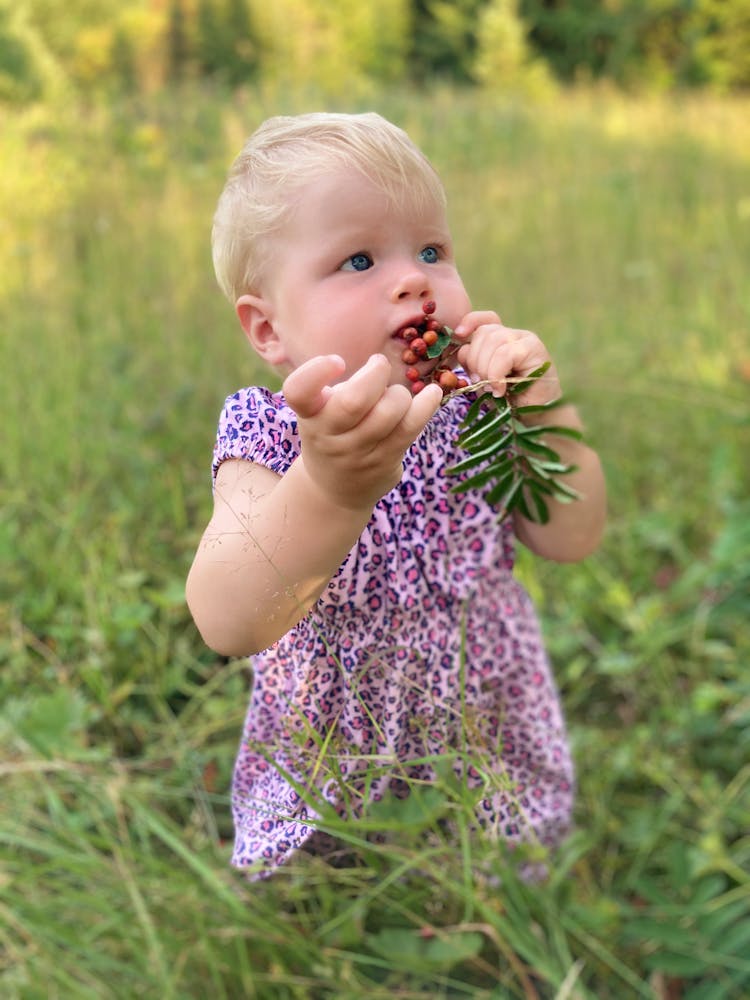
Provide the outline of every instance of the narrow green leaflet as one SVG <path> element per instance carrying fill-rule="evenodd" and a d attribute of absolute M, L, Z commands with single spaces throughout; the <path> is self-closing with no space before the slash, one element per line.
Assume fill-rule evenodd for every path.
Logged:
<path fill-rule="evenodd" d="M 486 414 L 473 422 L 469 429 L 461 434 L 457 442 L 461 446 L 471 451 L 473 445 L 484 442 L 485 438 L 491 441 L 494 437 L 494 431 L 511 420 L 510 407 L 505 412 L 488 410 Z"/>
<path fill-rule="evenodd" d="M 496 505 L 504 498 L 507 500 L 508 495 L 511 494 L 511 488 L 521 484 L 522 480 L 516 477 L 515 470 L 512 469 L 503 476 L 499 478 L 485 496 L 485 500 L 492 505 Z"/>
<path fill-rule="evenodd" d="M 535 380 L 539 378 L 545 374 L 551 365 L 549 361 L 528 375 L 528 378 L 523 381 L 510 386 L 508 392 L 511 395 L 518 395 L 525 391 L 533 384 Z"/>
<path fill-rule="evenodd" d="M 519 511 L 528 519 L 543 524 L 547 523 L 549 519 L 549 511 L 546 501 L 540 492 L 535 489 L 535 484 L 532 483 L 527 491 L 523 491 L 519 500 Z"/>
<path fill-rule="evenodd" d="M 513 474 L 513 461 L 512 456 L 507 456 L 506 458 L 485 468 L 484 470 L 466 479 L 463 479 L 452 488 L 452 492 L 465 492 L 471 489 L 477 488 L 489 482 L 496 482 L 504 476 L 509 473 Z M 451 468 L 450 472 L 455 471 Z"/>

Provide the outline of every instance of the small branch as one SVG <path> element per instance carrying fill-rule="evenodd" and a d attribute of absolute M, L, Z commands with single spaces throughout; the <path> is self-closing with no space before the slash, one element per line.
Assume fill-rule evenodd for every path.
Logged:
<path fill-rule="evenodd" d="M 525 387 L 544 378 L 550 363 L 546 364 L 527 376 L 508 378 L 505 382 L 518 386 L 502 396 L 479 395 L 467 411 L 457 443 L 469 453 L 469 457 L 447 470 L 449 475 L 461 474 L 471 469 L 472 474 L 452 487 L 452 492 L 463 492 L 469 489 L 483 488 L 488 502 L 499 507 L 499 521 L 516 510 L 529 520 L 544 524 L 550 520 L 548 501 L 567 502 L 578 498 L 576 492 L 557 477 L 573 471 L 573 467 L 562 462 L 558 454 L 548 443 L 547 436 L 557 433 L 580 437 L 580 433 L 551 425 L 525 426 L 520 418 L 526 409 L 516 400 Z M 462 394 L 493 383 L 485 381 L 463 389 L 455 390 L 451 395 Z M 557 399 L 544 406 L 528 408 L 535 411 L 560 405 L 561 400 Z"/>
<path fill-rule="evenodd" d="M 452 390 L 443 400 L 441 406 L 454 397 L 471 393 L 483 388 L 489 388 L 497 384 L 490 380 L 481 380 L 463 388 Z M 512 385 L 524 383 L 529 380 L 528 376 L 524 377 L 507 377 L 503 380 L 506 385 Z M 533 380 L 536 382 L 556 381 L 556 378 L 549 376 L 541 376 Z"/>

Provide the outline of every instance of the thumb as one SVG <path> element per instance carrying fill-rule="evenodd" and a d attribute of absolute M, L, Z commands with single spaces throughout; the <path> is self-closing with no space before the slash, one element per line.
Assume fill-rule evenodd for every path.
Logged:
<path fill-rule="evenodd" d="M 309 359 L 287 376 L 281 388 L 287 402 L 300 418 L 305 419 L 313 417 L 324 407 L 331 392 L 331 381 L 341 376 L 345 370 L 345 361 L 338 355 L 323 355 Z"/>

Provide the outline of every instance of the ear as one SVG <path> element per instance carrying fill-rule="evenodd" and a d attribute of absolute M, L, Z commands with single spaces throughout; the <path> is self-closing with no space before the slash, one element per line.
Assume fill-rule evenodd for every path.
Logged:
<path fill-rule="evenodd" d="M 258 355 L 271 366 L 281 365 L 287 360 L 285 350 L 276 332 L 272 305 L 267 299 L 248 294 L 240 297 L 235 304 L 235 310 L 241 325 L 251 345 Z"/>

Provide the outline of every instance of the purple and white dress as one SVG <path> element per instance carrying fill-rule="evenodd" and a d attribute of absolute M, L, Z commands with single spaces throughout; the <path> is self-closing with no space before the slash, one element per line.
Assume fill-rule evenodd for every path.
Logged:
<path fill-rule="evenodd" d="M 497 512 L 475 491 L 453 495 L 444 470 L 467 456 L 454 443 L 471 400 L 462 395 L 443 405 L 405 456 L 401 483 L 378 502 L 366 528 L 311 611 L 281 639 L 252 659 L 253 689 L 234 773 L 232 793 L 235 839 L 232 863 L 254 877 L 269 874 L 309 840 L 326 801 L 342 816 L 358 813 L 364 795 L 377 800 L 390 789 L 405 795 L 404 778 L 429 780 L 435 775 L 425 758 L 458 753 L 453 766 L 469 786 L 481 791 L 476 811 L 481 825 L 507 841 L 537 839 L 548 846 L 558 843 L 570 827 L 574 778 L 561 707 L 530 598 L 513 575 L 514 543 L 511 523 L 496 524 Z M 296 416 L 280 394 L 253 386 L 230 395 L 221 414 L 213 462 L 213 476 L 224 460 L 237 458 L 261 464 L 282 476 L 301 452 Z"/>

